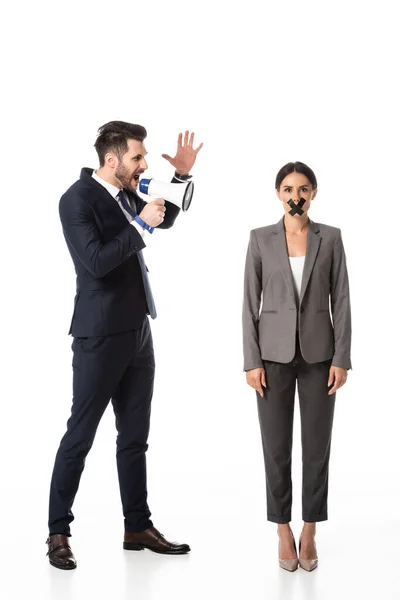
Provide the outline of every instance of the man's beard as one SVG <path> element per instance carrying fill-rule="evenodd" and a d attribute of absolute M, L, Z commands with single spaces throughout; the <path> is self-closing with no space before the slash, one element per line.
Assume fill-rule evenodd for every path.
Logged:
<path fill-rule="evenodd" d="M 135 173 L 129 173 L 128 169 L 122 164 L 119 164 L 115 171 L 115 176 L 119 181 L 124 189 L 130 190 L 134 189 L 131 182 Z"/>

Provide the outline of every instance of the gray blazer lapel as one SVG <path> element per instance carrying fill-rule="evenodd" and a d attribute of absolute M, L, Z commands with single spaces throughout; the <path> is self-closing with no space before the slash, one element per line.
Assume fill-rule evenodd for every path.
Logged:
<path fill-rule="evenodd" d="M 318 224 L 309 219 L 309 226 L 307 234 L 306 254 L 305 258 L 299 302 L 300 306 L 304 297 L 314 264 L 317 256 L 321 241 L 321 236 L 318 234 L 319 230 Z"/>
<path fill-rule="evenodd" d="M 284 279 L 291 293 L 295 305 L 296 303 L 296 299 L 293 278 L 288 255 L 288 251 L 285 233 L 283 217 L 276 225 L 275 234 L 272 239 L 275 253 Z"/>

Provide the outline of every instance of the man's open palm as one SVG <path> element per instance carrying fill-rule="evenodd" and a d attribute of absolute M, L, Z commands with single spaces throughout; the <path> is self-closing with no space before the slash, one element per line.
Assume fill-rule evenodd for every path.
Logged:
<path fill-rule="evenodd" d="M 204 144 L 202 142 L 197 148 L 193 148 L 194 132 L 189 135 L 189 131 L 187 129 L 183 138 L 182 132 L 178 136 L 177 149 L 175 157 L 172 157 L 167 154 L 162 154 L 162 157 L 169 161 L 178 173 L 184 175 L 188 174 L 191 170 L 196 160 L 198 153 Z"/>

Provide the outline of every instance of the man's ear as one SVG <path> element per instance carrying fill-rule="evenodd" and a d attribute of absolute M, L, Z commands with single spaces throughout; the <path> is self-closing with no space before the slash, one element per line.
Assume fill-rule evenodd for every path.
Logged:
<path fill-rule="evenodd" d="M 108 152 L 105 156 L 105 164 L 109 167 L 115 169 L 117 162 L 116 156 L 114 153 L 110 152 Z"/>

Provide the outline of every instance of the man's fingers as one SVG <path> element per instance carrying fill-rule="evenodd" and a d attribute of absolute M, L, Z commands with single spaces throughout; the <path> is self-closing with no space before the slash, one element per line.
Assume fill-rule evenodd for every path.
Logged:
<path fill-rule="evenodd" d="M 260 383 L 257 384 L 259 385 L 255 388 L 259 394 L 263 397 L 264 395 L 264 391 L 261 385 L 260 384 Z"/>
<path fill-rule="evenodd" d="M 178 141 L 177 143 L 178 151 L 182 146 L 182 133 L 179 133 L 178 137 Z"/>
<path fill-rule="evenodd" d="M 203 143 L 200 143 L 200 144 L 195 150 L 195 151 L 197 154 L 202 147 L 203 147 Z"/>
<path fill-rule="evenodd" d="M 189 131 L 187 129 L 185 132 L 184 142 L 184 146 L 187 146 L 188 144 L 189 135 Z"/>
<path fill-rule="evenodd" d="M 165 200 L 161 198 L 158 198 L 154 200 L 151 202 L 157 205 L 164 206 L 165 204 Z"/>
<path fill-rule="evenodd" d="M 162 154 L 161 156 L 165 159 L 169 161 L 170 163 L 173 160 L 172 157 L 167 154 Z"/>

